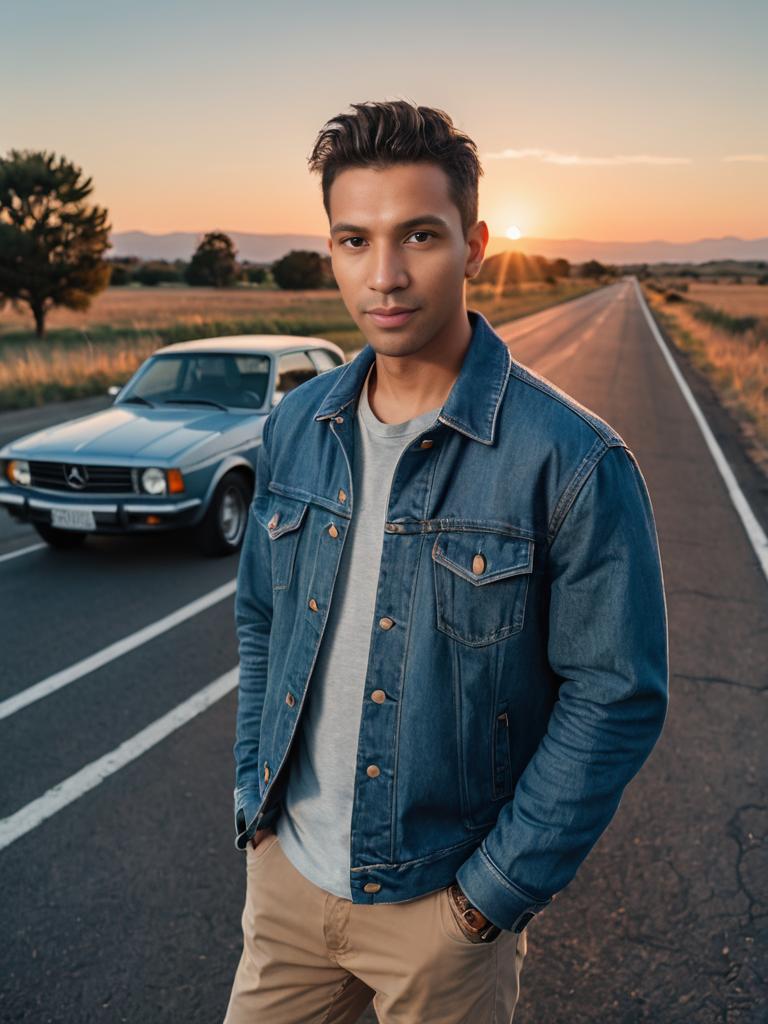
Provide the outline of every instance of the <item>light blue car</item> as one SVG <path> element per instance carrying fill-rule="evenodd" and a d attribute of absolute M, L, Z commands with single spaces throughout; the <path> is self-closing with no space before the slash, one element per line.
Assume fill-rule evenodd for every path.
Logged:
<path fill-rule="evenodd" d="M 256 454 L 266 416 L 283 395 L 303 382 L 345 362 L 343 349 L 326 339 L 281 335 L 242 335 L 175 343 L 156 350 L 123 386 L 108 389 L 116 398 L 110 408 L 20 437 L 0 449 L 0 502 L 17 521 L 30 522 L 45 541 L 56 547 L 74 547 L 91 533 L 110 534 L 145 533 L 184 528 L 192 533 L 200 549 L 207 555 L 223 555 L 237 551 L 242 543 L 253 489 Z"/>

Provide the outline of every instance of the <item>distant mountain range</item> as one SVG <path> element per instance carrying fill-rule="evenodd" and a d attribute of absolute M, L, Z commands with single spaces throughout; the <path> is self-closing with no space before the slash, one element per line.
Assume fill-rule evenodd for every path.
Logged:
<path fill-rule="evenodd" d="M 584 239 L 554 239 L 529 237 L 517 240 L 495 237 L 490 239 L 485 255 L 490 256 L 507 249 L 550 258 L 564 258 L 575 264 L 593 259 L 612 264 L 658 263 L 700 263 L 712 260 L 768 260 L 768 238 L 743 239 L 735 236 L 725 236 L 721 238 L 705 238 L 683 243 L 674 243 L 659 239 L 641 242 L 595 241 Z M 142 231 L 116 232 L 111 236 L 112 248 L 108 255 L 114 257 L 136 256 L 141 259 L 189 259 L 204 233 L 178 232 L 154 235 Z M 325 236 L 305 234 L 258 234 L 228 231 L 240 258 L 255 263 L 271 263 L 293 249 L 315 250 L 327 256 Z"/>

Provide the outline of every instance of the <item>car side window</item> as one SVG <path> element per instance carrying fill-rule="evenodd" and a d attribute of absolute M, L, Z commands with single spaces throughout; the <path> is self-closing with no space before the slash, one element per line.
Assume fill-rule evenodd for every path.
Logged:
<path fill-rule="evenodd" d="M 340 359 L 333 353 L 325 349 L 314 349 L 309 352 L 310 357 L 317 368 L 318 374 L 342 364 Z"/>
<path fill-rule="evenodd" d="M 306 352 L 294 352 L 280 356 L 278 360 L 275 387 L 275 395 L 279 397 L 301 384 L 317 375 L 317 369 Z"/>

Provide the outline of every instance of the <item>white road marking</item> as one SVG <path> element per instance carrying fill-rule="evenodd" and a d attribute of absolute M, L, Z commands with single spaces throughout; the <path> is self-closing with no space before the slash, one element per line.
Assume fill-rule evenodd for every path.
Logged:
<path fill-rule="evenodd" d="M 39 549 L 47 547 L 48 545 L 44 543 L 38 543 L 1 555 L 0 556 L 0 562 L 12 559 Z"/>
<path fill-rule="evenodd" d="M 737 480 L 700 407 L 668 348 L 648 307 L 637 278 L 633 276 L 633 280 L 640 304 L 651 331 L 702 433 L 711 455 L 722 477 L 729 495 L 741 520 L 764 574 L 768 580 L 768 539 L 739 485 Z"/>
<path fill-rule="evenodd" d="M 108 753 L 88 764 L 67 779 L 51 788 L 43 795 L 4 819 L 0 819 L 0 851 L 99 784 L 129 763 L 143 754 L 224 696 L 237 686 L 239 671 L 236 667 L 221 676 Z"/>
<path fill-rule="evenodd" d="M 151 624 L 39 682 L 0 702 L 0 720 L 10 716 L 22 708 L 48 695 L 144 644 L 212 606 L 234 593 L 236 588 L 236 578 L 228 582 Z"/>

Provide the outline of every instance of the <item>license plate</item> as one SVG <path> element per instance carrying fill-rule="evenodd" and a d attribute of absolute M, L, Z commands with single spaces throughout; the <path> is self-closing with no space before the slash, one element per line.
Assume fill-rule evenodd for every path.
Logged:
<path fill-rule="evenodd" d="M 88 509 L 68 508 L 53 508 L 51 511 L 51 525 L 57 527 L 65 529 L 82 530 L 95 530 L 96 526 L 94 516 L 92 511 Z"/>

